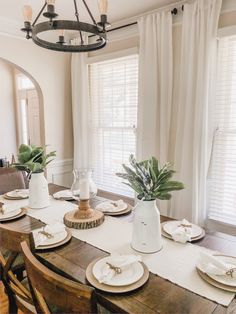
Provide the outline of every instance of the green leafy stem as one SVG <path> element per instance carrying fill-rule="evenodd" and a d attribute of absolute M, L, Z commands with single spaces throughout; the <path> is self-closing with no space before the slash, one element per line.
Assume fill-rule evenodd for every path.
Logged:
<path fill-rule="evenodd" d="M 53 151 L 47 154 L 46 151 L 46 146 L 42 147 L 37 146 L 33 145 L 29 145 L 22 144 L 19 148 L 18 158 L 18 162 L 13 164 L 12 166 L 19 170 L 28 172 L 29 173 L 38 173 L 43 172 L 48 164 L 53 160 L 56 155 L 56 151 Z"/>
<path fill-rule="evenodd" d="M 129 182 L 122 182 L 132 188 L 137 194 L 138 199 L 151 200 L 159 199 L 162 200 L 169 200 L 172 196 L 170 192 L 179 190 L 184 189 L 183 183 L 176 181 L 172 181 L 171 179 L 175 171 L 171 169 L 172 165 L 171 163 L 167 163 L 162 167 L 159 168 L 159 162 L 155 157 L 151 157 L 150 159 L 139 162 L 137 162 L 133 155 L 130 155 L 129 161 L 130 167 L 124 164 L 122 165 L 126 173 L 116 173 L 117 176 Z"/>

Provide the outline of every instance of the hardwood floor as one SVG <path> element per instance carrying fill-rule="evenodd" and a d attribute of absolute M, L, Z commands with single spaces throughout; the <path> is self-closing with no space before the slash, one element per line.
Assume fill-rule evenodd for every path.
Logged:
<path fill-rule="evenodd" d="M 8 301 L 7 297 L 4 292 L 4 287 L 1 281 L 0 282 L 0 314 L 9 314 L 8 311 Z M 20 311 L 18 311 L 18 314 L 25 314 Z"/>
<path fill-rule="evenodd" d="M 7 314 L 8 312 L 8 302 L 7 297 L 4 292 L 4 287 L 1 281 L 0 284 L 0 313 L 3 314 Z"/>

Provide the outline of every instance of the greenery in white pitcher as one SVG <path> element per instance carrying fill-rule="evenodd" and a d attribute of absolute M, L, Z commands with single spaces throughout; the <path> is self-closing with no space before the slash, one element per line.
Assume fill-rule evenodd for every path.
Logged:
<path fill-rule="evenodd" d="M 171 169 L 172 165 L 173 164 L 167 163 L 162 167 L 159 167 L 159 162 L 155 157 L 151 157 L 150 159 L 139 162 L 137 162 L 133 155 L 130 155 L 129 161 L 131 166 L 130 168 L 123 163 L 123 167 L 126 173 L 116 173 L 117 176 L 129 182 L 122 182 L 131 187 L 137 194 L 138 199 L 148 200 L 146 201 L 158 199 L 163 200 L 169 200 L 172 196 L 170 192 L 178 190 L 184 189 L 184 185 L 180 182 L 170 180 L 175 172 L 175 171 Z"/>
<path fill-rule="evenodd" d="M 13 167 L 17 168 L 19 170 L 25 171 L 29 173 L 38 173 L 43 172 L 48 164 L 53 160 L 56 155 L 56 151 L 53 151 L 47 154 L 46 151 L 46 147 L 37 146 L 33 145 L 29 145 L 21 144 L 19 148 L 18 157 L 18 162 L 13 164 Z"/>

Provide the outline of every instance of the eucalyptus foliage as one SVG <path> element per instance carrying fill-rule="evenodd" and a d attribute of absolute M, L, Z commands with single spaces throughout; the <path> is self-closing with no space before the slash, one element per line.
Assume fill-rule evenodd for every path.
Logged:
<path fill-rule="evenodd" d="M 170 192 L 178 190 L 184 189 L 184 185 L 180 182 L 170 180 L 175 172 L 175 171 L 171 169 L 172 165 L 170 163 L 166 163 L 163 167 L 160 167 L 158 161 L 155 157 L 151 157 L 150 159 L 139 162 L 137 162 L 133 155 L 130 155 L 129 162 L 131 167 L 127 166 L 123 163 L 123 167 L 126 173 L 116 173 L 117 176 L 129 182 L 122 182 L 131 187 L 137 194 L 138 199 L 151 200 L 159 199 L 162 200 L 170 200 L 171 196 Z"/>
<path fill-rule="evenodd" d="M 53 160 L 56 155 L 56 151 L 53 151 L 47 154 L 46 153 L 46 147 L 38 147 L 34 145 L 27 145 L 23 144 L 19 146 L 18 158 L 18 162 L 13 164 L 13 167 L 17 168 L 19 170 L 25 171 L 29 173 L 38 173 L 43 172 L 47 165 Z"/>

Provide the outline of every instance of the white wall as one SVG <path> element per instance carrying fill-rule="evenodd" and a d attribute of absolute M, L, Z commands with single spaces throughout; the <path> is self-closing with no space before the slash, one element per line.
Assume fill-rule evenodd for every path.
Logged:
<path fill-rule="evenodd" d="M 2 34 L 0 34 L 0 39 L 1 43 L 0 50 L 0 57 L 13 63 L 28 72 L 38 83 L 42 91 L 44 108 L 45 132 L 45 143 L 51 146 L 48 149 L 57 151 L 57 159 L 62 160 L 72 158 L 73 153 L 72 123 L 70 81 L 70 54 L 55 52 L 38 47 L 30 41 Z"/>
<path fill-rule="evenodd" d="M 9 64 L 0 61 L 0 158 L 4 157 L 6 156 L 9 160 L 11 157 L 11 153 L 15 154 L 17 149 L 16 138 L 15 110 L 14 99 L 14 83 L 13 68 Z"/>

